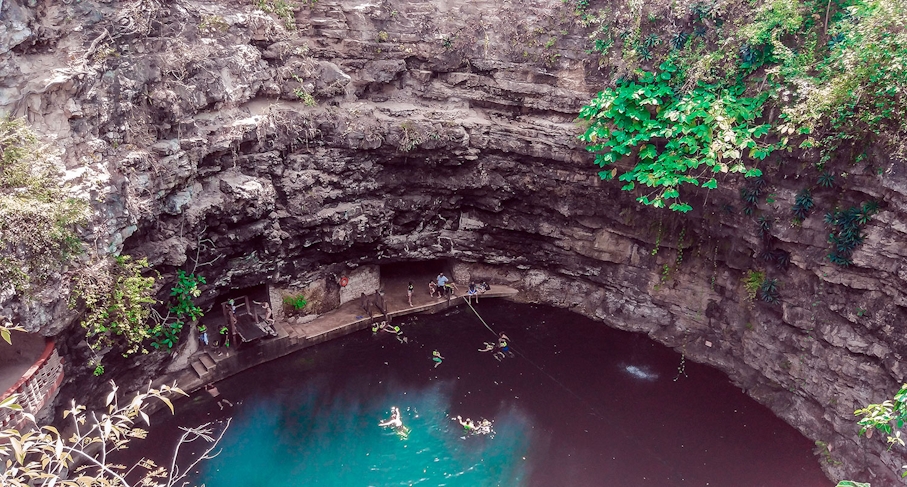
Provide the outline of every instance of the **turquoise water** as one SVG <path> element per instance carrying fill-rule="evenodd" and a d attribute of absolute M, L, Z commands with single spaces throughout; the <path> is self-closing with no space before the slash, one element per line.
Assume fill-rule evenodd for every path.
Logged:
<path fill-rule="evenodd" d="M 266 486 L 275 487 L 305 485 L 334 486 L 372 485 L 395 486 L 425 485 L 433 486 L 522 485 L 526 477 L 525 459 L 530 441 L 530 424 L 523 415 L 513 410 L 499 414 L 495 422 L 497 432 L 492 436 L 479 435 L 465 436 L 463 428 L 444 413 L 450 401 L 452 384 L 442 382 L 427 388 L 404 390 L 402 395 L 365 398 L 353 392 L 325 398 L 323 385 L 309 384 L 300 389 L 296 398 L 290 402 L 257 401 L 243 409 L 223 444 L 224 452 L 205 466 L 203 478 L 208 486 Z M 377 427 L 379 420 L 389 416 L 389 405 L 400 404 L 403 422 L 411 431 L 405 439 L 388 428 Z"/>
<path fill-rule="evenodd" d="M 456 308 L 445 315 L 417 316 L 400 323 L 410 342 L 402 344 L 388 333 L 359 332 L 250 369 L 217 384 L 220 395 L 215 399 L 202 391 L 176 404 L 177 416 L 159 416 L 141 453 L 166 463 L 180 427 L 233 419 L 216 458 L 200 464 L 191 481 L 208 487 L 293 486 L 470 486 L 544 487 L 579 486 L 635 487 L 706 486 L 757 487 L 773 486 L 826 487 L 830 484 L 820 470 L 810 441 L 744 394 L 716 369 L 687 361 L 681 375 L 681 356 L 641 335 L 617 331 L 564 310 L 484 299 L 476 308 L 493 328 L 508 333 L 515 355 L 500 362 L 476 350 L 494 337 L 467 307 Z M 466 436 L 454 416 L 493 420 L 494 434 Z M 397 406 L 410 433 L 406 439 L 377 425 Z M 437 369 L 430 357 L 436 348 L 445 358 Z M 187 451 L 183 465 L 192 458 Z"/>

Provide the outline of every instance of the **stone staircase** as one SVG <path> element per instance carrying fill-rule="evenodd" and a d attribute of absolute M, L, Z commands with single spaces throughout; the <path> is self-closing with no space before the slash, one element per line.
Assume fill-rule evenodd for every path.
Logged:
<path fill-rule="evenodd" d="M 216 369 L 222 370 L 235 368 L 230 366 L 224 367 L 221 363 L 232 361 L 241 353 L 235 349 L 213 348 L 207 348 L 199 351 L 194 357 L 190 364 L 191 368 L 199 380 L 203 382 L 208 382 L 222 378 L 223 374 L 214 374 Z M 275 349 L 285 353 L 281 355 L 304 348 L 307 338 L 304 329 L 290 325 L 274 324 L 278 333 L 276 337 L 266 338 L 256 343 L 255 348 Z M 257 353 L 258 357 L 267 354 Z M 277 357 L 270 356 L 269 360 Z"/>

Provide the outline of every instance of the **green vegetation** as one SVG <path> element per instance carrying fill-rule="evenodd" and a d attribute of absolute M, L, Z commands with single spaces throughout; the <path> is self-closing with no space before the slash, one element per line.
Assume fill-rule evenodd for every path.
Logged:
<path fill-rule="evenodd" d="M 73 308 L 80 304 L 86 309 L 81 325 L 86 328 L 90 346 L 95 352 L 105 347 L 117 345 L 124 347 L 123 355 L 128 356 L 139 352 L 148 353 L 143 344 L 151 336 L 147 325 L 151 311 L 151 305 L 158 303 L 153 296 L 155 277 L 143 277 L 141 272 L 149 266 L 146 259 L 134 260 L 129 256 L 124 255 L 102 261 L 92 268 L 85 269 L 75 280 L 70 304 Z"/>
<path fill-rule="evenodd" d="M 76 225 L 86 223 L 89 215 L 88 201 L 72 197 L 61 183 L 61 170 L 39 144 L 37 138 L 21 119 L 0 118 L 0 282 L 14 287 L 17 292 L 27 291 L 32 284 L 44 282 L 72 256 L 81 252 L 81 243 L 73 230 Z"/>
<path fill-rule="evenodd" d="M 781 149 L 813 161 L 819 174 L 818 185 L 826 189 L 834 185 L 834 172 L 828 166 L 854 164 L 866 157 L 865 146 L 875 143 L 901 159 L 907 154 L 907 141 L 901 136 L 907 129 L 907 52 L 907 0 L 771 0 L 753 5 L 746 2 L 723 4 L 718 8 L 711 2 L 696 2 L 674 20 L 670 35 L 662 33 L 663 26 L 642 23 L 647 6 L 625 5 L 638 20 L 625 26 L 603 10 L 591 13 L 589 2 L 576 3 L 576 11 L 582 25 L 596 28 L 590 35 L 591 49 L 618 66 L 618 83 L 598 94 L 579 114 L 590 126 L 580 138 L 588 143 L 605 181 L 618 176 L 624 190 L 633 191 L 640 203 L 686 212 L 692 208 L 681 196 L 681 187 L 714 189 L 721 174 L 737 172 L 753 177 L 766 169 L 759 163 Z M 806 194 L 794 214 L 800 221 L 809 214 Z M 610 53 L 617 47 L 622 53 L 618 60 Z M 743 210 L 753 214 L 755 201 Z"/>
<path fill-rule="evenodd" d="M 297 311 L 305 308 L 307 304 L 307 299 L 301 294 L 283 297 L 283 302 L 288 306 Z"/>
<path fill-rule="evenodd" d="M 283 0 L 254 0 L 255 6 L 262 11 L 268 13 L 272 13 L 282 20 L 287 30 L 294 31 L 297 29 L 294 10 L 297 6 L 294 2 Z"/>
<path fill-rule="evenodd" d="M 743 280 L 744 287 L 747 293 L 747 297 L 751 300 L 755 300 L 765 278 L 765 274 L 766 273 L 752 270 L 748 270 Z"/>
<path fill-rule="evenodd" d="M 795 218 L 801 221 L 807 218 L 811 209 L 815 206 L 813 200 L 810 190 L 808 188 L 804 188 L 795 196 L 795 203 L 792 208 L 792 212 Z"/>
<path fill-rule="evenodd" d="M 745 97 L 743 84 L 727 87 L 698 81 L 686 93 L 682 89 L 688 78 L 671 59 L 660 65 L 657 72 L 643 72 L 636 80 L 620 82 L 616 88 L 604 90 L 580 111 L 580 118 L 591 123 L 580 139 L 591 144 L 588 149 L 596 152 L 595 163 L 605 169 L 598 174 L 604 181 L 616 177 L 626 183 L 622 189 L 633 192 L 638 184 L 649 188 L 637 197 L 637 201 L 660 208 L 666 206 L 675 211 L 687 212 L 693 208 L 681 199 L 680 188 L 685 184 L 713 189 L 717 186 L 716 175 L 724 173 L 743 173 L 749 177 L 761 177 L 762 171 L 746 159 L 764 160 L 776 147 L 761 140 L 768 133 L 769 124 L 759 123 L 767 96 Z M 630 168 L 621 170 L 617 167 L 629 156 L 633 161 Z"/>
<path fill-rule="evenodd" d="M 204 34 L 209 34 L 219 32 L 224 32 L 229 30 L 230 24 L 226 22 L 224 18 L 218 15 L 204 15 L 198 26 L 200 32 Z"/>
<path fill-rule="evenodd" d="M 150 335 L 153 341 L 150 345 L 156 349 L 171 349 L 178 342 L 180 334 L 186 322 L 192 322 L 203 316 L 202 310 L 192 301 L 201 295 L 198 285 L 206 283 L 204 277 L 193 274 L 188 274 L 182 270 L 177 271 L 177 283 L 171 290 L 170 296 L 176 298 L 176 304 L 170 307 L 168 316 L 173 314 L 176 320 L 162 319 L 157 321 L 150 331 Z"/>
<path fill-rule="evenodd" d="M 873 430 L 877 430 L 886 434 L 889 448 L 895 445 L 905 446 L 905 442 L 901 437 L 901 429 L 907 421 L 907 384 L 904 384 L 891 400 L 887 400 L 879 404 L 870 404 L 863 408 L 856 410 L 853 414 L 863 417 L 858 421 L 861 435 L 871 436 Z"/>
<path fill-rule="evenodd" d="M 104 260 L 93 267 L 82 271 L 76 278 L 70 303 L 71 307 L 82 306 L 86 309 L 81 325 L 86 329 L 92 351 L 98 351 L 106 347 L 118 347 L 123 356 L 127 357 L 137 353 L 149 353 L 147 345 L 157 350 L 171 350 L 177 342 L 185 323 L 196 320 L 202 316 L 202 311 L 193 301 L 200 295 L 199 284 L 205 284 L 205 278 L 180 270 L 177 274 L 177 282 L 171 289 L 170 296 L 176 300 L 165 316 L 161 316 L 153 307 L 161 303 L 154 297 L 156 278 L 141 275 L 149 266 L 147 259 L 133 260 L 130 256 L 122 255 L 112 259 Z"/>
<path fill-rule="evenodd" d="M 829 261 L 838 265 L 845 267 L 853 264 L 852 256 L 857 246 L 863 242 L 862 227 L 871 220 L 872 215 L 878 211 L 878 205 L 874 202 L 866 202 L 860 208 L 852 207 L 846 210 L 836 210 L 825 215 L 825 222 L 834 227 L 834 231 L 829 234 L 828 240 L 832 245 L 832 249 L 828 256 Z"/>

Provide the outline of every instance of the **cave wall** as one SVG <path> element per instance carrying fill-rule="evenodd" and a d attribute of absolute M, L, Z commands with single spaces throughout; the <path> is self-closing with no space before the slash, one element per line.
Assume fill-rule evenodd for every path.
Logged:
<path fill-rule="evenodd" d="M 781 155 L 765 170 L 771 196 L 758 209 L 772 218 L 775 246 L 792 254 L 789 270 L 776 269 L 757 258 L 764 244 L 753 219 L 741 213 L 738 192 L 744 182 L 728 176 L 715 191 L 694 195 L 694 212 L 684 215 L 642 207 L 614 184 L 602 182 L 577 138 L 576 112 L 616 74 L 587 54 L 587 31 L 576 24 L 571 8 L 560 1 L 317 1 L 294 10 L 295 27 L 242 1 L 23 2 L 6 0 L 0 9 L 11 27 L 2 32 L 0 108 L 21 117 L 63 148 L 68 180 L 92 199 L 97 217 L 85 233 L 96 251 L 148 257 L 164 283 L 173 280 L 177 269 L 195 266 L 208 280 L 200 300 L 204 308 L 225 290 L 270 283 L 284 290 L 322 286 L 326 296 L 343 296 L 334 279 L 360 267 L 392 262 L 450 259 L 456 275 L 510 284 L 526 291 L 519 298 L 568 308 L 618 328 L 637 331 L 726 372 L 732 381 L 809 437 L 829 444 L 836 464 L 822 462 L 829 476 L 895 484 L 901 463 L 880 438 L 859 438 L 852 410 L 889 397 L 906 378 L 902 360 L 907 341 L 898 329 L 905 320 L 907 176 L 904 164 L 872 148 L 865 164 L 850 167 L 839 188 L 815 193 L 820 210 L 877 199 L 883 208 L 865 228 L 866 240 L 847 269 L 828 263 L 827 228 L 818 211 L 798 225 L 791 225 L 794 194 L 814 179 L 811 161 Z M 70 368 L 84 355 L 77 313 L 66 306 L 65 272 L 55 286 L 30 302 L 2 296 L 29 329 L 62 337 Z M 781 283 L 780 305 L 748 300 L 741 280 L 748 270 L 767 268 Z M 143 379 L 165 368 L 166 355 L 148 355 L 111 375 Z M 92 380 L 75 370 L 72 381 Z"/>

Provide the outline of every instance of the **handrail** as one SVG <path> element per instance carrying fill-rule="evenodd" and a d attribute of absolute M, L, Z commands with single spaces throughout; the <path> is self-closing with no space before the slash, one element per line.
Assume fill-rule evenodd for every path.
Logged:
<path fill-rule="evenodd" d="M 41 369 L 53 353 L 55 346 L 54 340 L 47 340 L 45 348 L 41 356 L 26 372 L 17 382 L 3 393 L 0 397 L 0 401 L 7 398 L 17 391 L 20 387 L 31 379 L 37 371 Z"/>
<path fill-rule="evenodd" d="M 17 401 L 22 410 L 0 410 L 0 430 L 11 428 L 15 429 L 21 426 L 26 419 L 23 413 L 38 415 L 49 402 L 53 400 L 64 378 L 63 359 L 56 350 L 54 340 L 47 340 L 44 352 L 40 357 L 22 376 L 15 384 L 0 396 L 0 401 L 14 394 L 18 395 Z"/>

